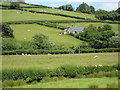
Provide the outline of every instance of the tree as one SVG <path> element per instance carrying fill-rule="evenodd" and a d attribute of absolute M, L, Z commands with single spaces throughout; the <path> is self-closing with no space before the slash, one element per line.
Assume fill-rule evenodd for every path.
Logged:
<path fill-rule="evenodd" d="M 120 14 L 120 8 L 119 8 L 115 11 L 118 11 L 116 12 Z"/>
<path fill-rule="evenodd" d="M 21 48 L 21 44 L 16 41 L 15 39 L 11 38 L 2 38 L 2 49 L 5 50 L 13 50 L 20 49 Z"/>
<path fill-rule="evenodd" d="M 78 6 L 80 7 L 77 7 L 76 11 L 79 12 L 86 13 L 91 14 L 89 13 L 94 13 L 95 12 L 95 8 L 92 6 L 87 5 L 86 3 L 83 3 Z"/>
<path fill-rule="evenodd" d="M 3 24 L 0 24 L 1 25 L 2 25 L 2 37 L 14 37 L 13 32 L 13 31 L 8 24 L 3 23 Z"/>
<path fill-rule="evenodd" d="M 108 47 L 111 48 L 120 48 L 120 37 L 118 36 L 114 36 L 108 39 Z"/>
<path fill-rule="evenodd" d="M 10 5 L 10 9 L 18 9 L 20 7 L 19 4 L 20 3 L 14 2 L 13 1 Z"/>
<path fill-rule="evenodd" d="M 90 11 L 91 13 L 95 13 L 95 8 L 92 6 L 90 6 Z"/>
<path fill-rule="evenodd" d="M 50 46 L 50 44 L 47 37 L 44 35 L 40 33 L 38 35 L 37 33 L 34 37 L 33 35 L 33 38 L 31 42 L 32 47 L 35 49 L 48 49 Z"/>
<path fill-rule="evenodd" d="M 107 24 L 103 26 L 102 30 L 106 31 L 111 30 L 112 30 L 112 27 L 109 25 Z"/>
<path fill-rule="evenodd" d="M 74 10 L 71 4 L 66 4 L 68 5 L 64 5 L 57 8 L 61 10 L 73 11 Z"/>

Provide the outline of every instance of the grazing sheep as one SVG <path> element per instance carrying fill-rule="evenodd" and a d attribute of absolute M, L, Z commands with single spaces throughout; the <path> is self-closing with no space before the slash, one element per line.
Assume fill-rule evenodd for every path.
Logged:
<path fill-rule="evenodd" d="M 28 56 L 31 56 L 29 53 Z"/>
<path fill-rule="evenodd" d="M 100 67 L 104 66 L 100 64 L 99 64 Z"/>
<path fill-rule="evenodd" d="M 47 55 L 51 55 L 53 54 L 49 54 Z"/>
<path fill-rule="evenodd" d="M 97 58 L 99 56 L 95 56 L 92 58 Z"/>
<path fill-rule="evenodd" d="M 21 54 L 24 55 L 24 53 Z"/>

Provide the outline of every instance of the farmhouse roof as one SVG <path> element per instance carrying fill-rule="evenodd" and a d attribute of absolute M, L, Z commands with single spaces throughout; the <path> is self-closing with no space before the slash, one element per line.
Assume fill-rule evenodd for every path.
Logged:
<path fill-rule="evenodd" d="M 86 27 L 82 27 L 72 26 L 67 30 L 75 32 L 73 31 L 82 32 L 83 32 L 85 28 Z"/>

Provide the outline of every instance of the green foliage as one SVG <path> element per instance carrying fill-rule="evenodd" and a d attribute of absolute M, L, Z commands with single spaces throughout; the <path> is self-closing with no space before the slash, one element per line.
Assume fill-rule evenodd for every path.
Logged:
<path fill-rule="evenodd" d="M 111 26 L 107 24 L 102 27 L 99 26 L 98 28 L 94 27 L 96 26 L 90 25 L 84 30 L 85 31 L 79 34 L 80 38 L 81 39 L 82 39 L 87 42 L 88 42 L 91 47 L 94 48 L 98 49 L 103 48 L 108 48 L 108 42 L 107 42 L 109 38 L 112 38 L 110 37 L 115 36 L 115 34 L 112 30 Z"/>
<path fill-rule="evenodd" d="M 44 69 L 38 70 L 40 69 L 35 69 L 19 70 L 16 69 L 16 70 L 11 69 L 13 70 L 8 69 L 10 70 L 5 69 L 3 70 L 2 75 L 2 79 L 3 81 L 8 80 L 17 80 L 21 79 L 26 80 L 27 83 L 29 83 L 36 80 L 38 81 L 42 80 L 43 82 L 46 81 L 51 81 L 51 79 L 51 78 L 48 77 L 54 77 L 56 78 L 52 78 L 52 81 L 53 80 L 55 81 L 59 79 L 57 78 L 56 77 L 61 76 L 72 78 L 76 77 L 78 75 L 86 75 L 84 76 L 88 75 L 101 72 L 108 72 L 118 70 L 118 66 L 96 66 L 98 67 L 93 66 L 85 67 L 81 67 L 70 65 L 64 65 L 66 66 L 62 66 L 56 69 L 47 70 L 46 68 L 46 70 Z M 110 77 L 112 76 L 109 74 L 105 76 Z"/>
<path fill-rule="evenodd" d="M 31 44 L 34 49 L 46 49 L 50 47 L 50 44 L 47 37 L 44 35 L 40 33 L 38 35 L 37 33 L 34 37 L 33 35 L 33 39 L 31 43 Z"/>
<path fill-rule="evenodd" d="M 114 36 L 110 38 L 109 37 L 108 44 L 109 44 L 108 47 L 110 48 L 114 48 L 112 47 L 116 48 L 120 48 L 120 37 L 118 36 Z"/>
<path fill-rule="evenodd" d="M 20 7 L 19 3 L 13 2 L 10 4 L 10 9 L 18 9 Z"/>
<path fill-rule="evenodd" d="M 15 80 L 5 80 L 2 85 L 3 85 L 4 89 L 5 87 L 9 87 L 20 86 L 27 84 L 26 83 L 24 80 L 21 79 L 17 80 L 13 81 Z"/>
<path fill-rule="evenodd" d="M 78 6 L 80 7 L 77 7 L 76 11 L 79 12 L 86 13 L 91 14 L 89 13 L 94 13 L 95 12 L 95 8 L 92 6 L 87 5 L 86 3 L 83 3 Z"/>
<path fill-rule="evenodd" d="M 118 14 L 118 12 L 113 11 L 109 12 L 104 10 L 99 9 L 101 10 L 97 10 L 95 13 L 95 17 L 101 20 L 115 20 L 119 21 L 120 19 L 120 14 Z"/>
<path fill-rule="evenodd" d="M 74 10 L 71 4 L 67 4 L 69 5 L 64 5 L 57 8 L 61 10 L 73 11 Z"/>
<path fill-rule="evenodd" d="M 107 87 L 105 87 L 110 89 L 111 88 L 118 88 L 118 84 L 112 83 L 111 84 L 107 84 Z M 119 81 L 118 80 L 118 82 L 119 82 Z"/>
<path fill-rule="evenodd" d="M 13 32 L 13 31 L 8 24 L 2 23 L 4 24 L 0 24 L 0 27 L 2 27 L 2 36 L 5 37 L 14 37 Z"/>
<path fill-rule="evenodd" d="M 2 41 L 2 49 L 5 50 L 13 50 L 20 49 L 21 48 L 21 44 L 16 41 L 15 39 L 11 38 L 3 38 Z"/>
<path fill-rule="evenodd" d="M 99 88 L 97 84 L 92 84 L 88 86 L 90 87 L 88 88 Z"/>

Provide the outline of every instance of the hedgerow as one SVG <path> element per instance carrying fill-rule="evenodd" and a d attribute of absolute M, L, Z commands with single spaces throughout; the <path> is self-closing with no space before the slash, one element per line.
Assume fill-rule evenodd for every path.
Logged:
<path fill-rule="evenodd" d="M 82 67 L 70 65 L 64 65 L 66 66 L 62 66 L 56 69 L 25 69 L 27 70 L 23 69 L 25 70 L 19 69 L 3 69 L 2 74 L 2 78 L 3 82 L 5 80 L 16 80 L 20 79 L 27 80 L 27 82 L 31 82 L 35 80 L 39 81 L 42 80 L 43 77 L 55 77 L 62 76 L 72 78 L 77 77 L 79 75 L 84 75 L 84 76 L 97 73 L 102 72 L 109 72 L 119 70 L 120 67 L 116 65 L 110 66 L 96 66 L 98 67 L 94 66 Z"/>

